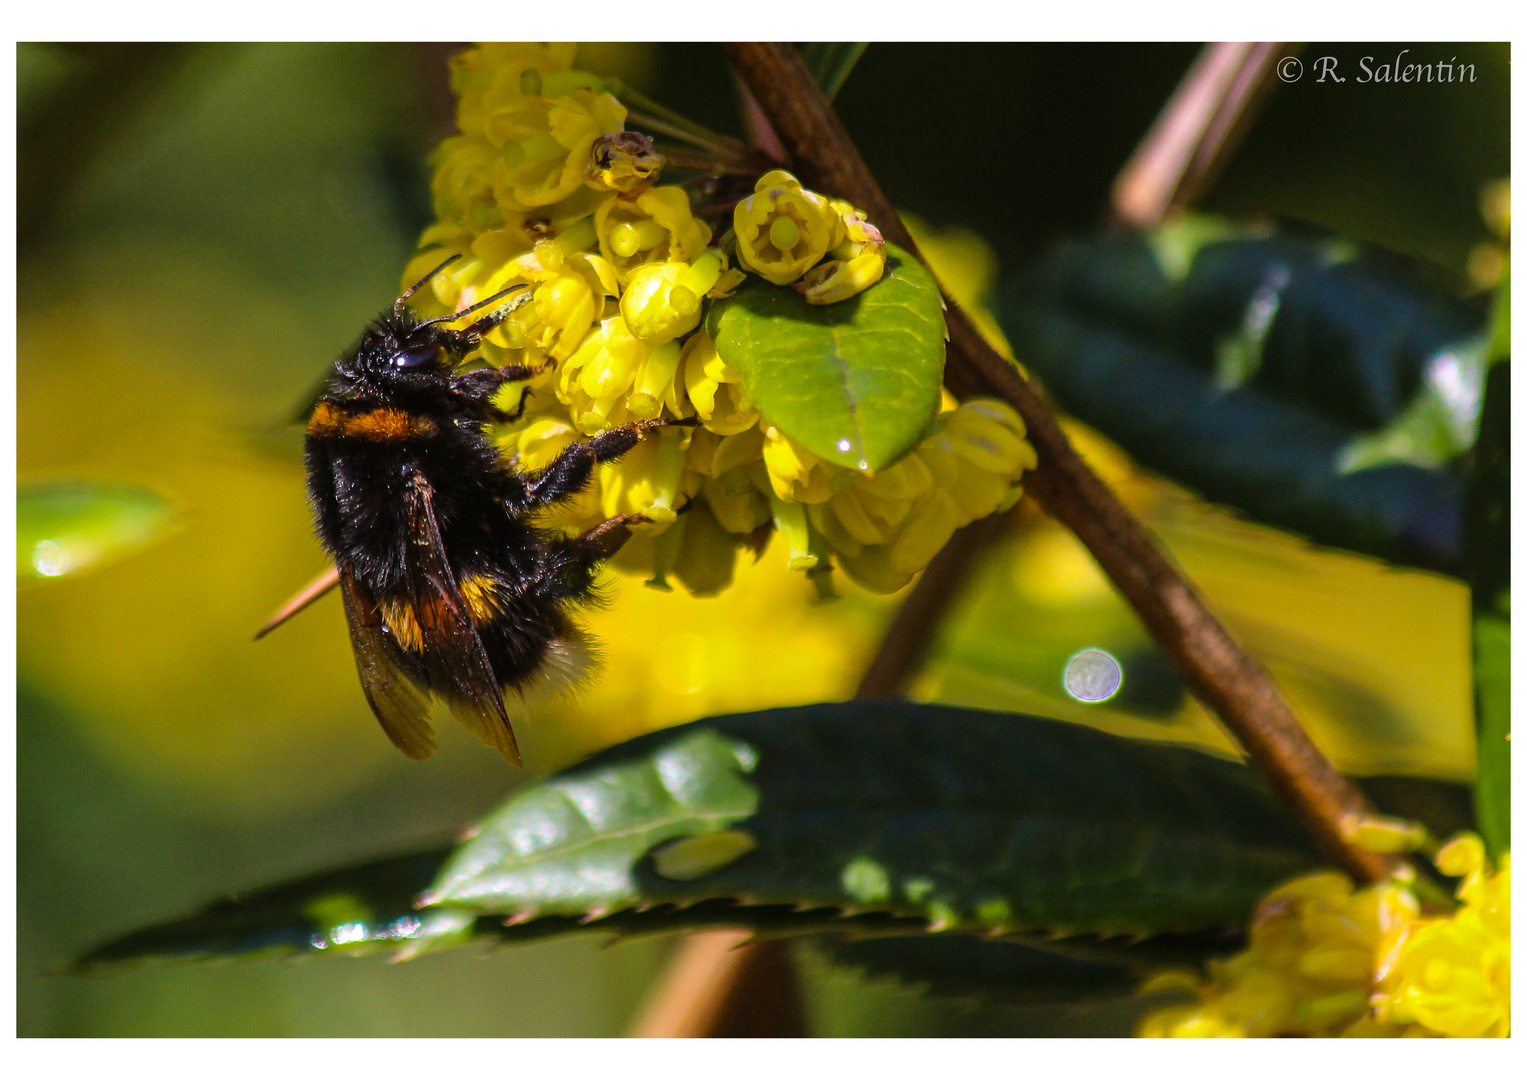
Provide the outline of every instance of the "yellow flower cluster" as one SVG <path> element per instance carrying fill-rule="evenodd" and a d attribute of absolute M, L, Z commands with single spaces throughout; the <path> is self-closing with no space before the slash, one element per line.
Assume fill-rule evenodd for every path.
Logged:
<path fill-rule="evenodd" d="M 1144 1020 L 1138 1032 L 1143 1037 L 1263 1037 L 1267 1036 L 1424 1037 L 1506 1037 L 1510 1026 L 1510 855 L 1502 855 L 1499 870 L 1490 871 L 1480 839 L 1467 833 L 1442 848 L 1435 861 L 1444 874 L 1463 878 L 1457 892 L 1460 908 L 1446 916 L 1423 916 L 1413 888 L 1395 879 L 1361 890 L 1336 871 L 1309 875 L 1277 888 L 1260 903 L 1251 928 L 1249 949 L 1230 960 L 1212 963 L 1206 980 L 1175 972 L 1156 977 L 1142 990 L 1189 989 L 1198 994 L 1198 1004 L 1155 1012 Z"/>
<path fill-rule="evenodd" d="M 539 374 L 500 393 L 499 404 L 511 412 L 528 393 L 523 419 L 500 433 L 500 448 L 524 470 L 544 469 L 572 440 L 641 418 L 695 418 L 696 427 L 664 429 L 597 473 L 597 483 L 548 518 L 546 525 L 572 535 L 622 511 L 648 517 L 614 562 L 664 588 L 671 574 L 697 595 L 713 594 L 729 584 L 739 548 L 761 549 L 773 530 L 784 534 L 792 569 L 825 571 L 831 554 L 856 581 L 878 592 L 906 585 L 958 527 L 1018 501 L 1022 472 L 1036 463 L 1021 420 L 1003 402 L 951 400 L 917 450 L 875 475 L 818 460 L 768 421 L 700 325 L 705 299 L 729 295 L 750 272 L 799 292 L 813 305 L 851 298 L 881 279 L 887 261 L 882 236 L 853 205 L 808 190 L 782 169 L 765 174 L 731 212 L 732 251 L 710 246 L 714 229 L 695 214 L 683 186 L 656 186 L 663 162 L 643 136 L 623 130 L 627 112 L 597 77 L 574 69 L 572 45 L 508 44 L 472 48 L 451 63 L 459 132 L 439 146 L 433 184 L 437 217 L 403 276 L 409 285 L 453 253 L 460 257 L 413 298 L 421 313 L 433 316 L 460 310 L 519 281 L 532 287 L 510 316 L 487 336 L 482 352 L 487 363 L 533 367 Z"/>

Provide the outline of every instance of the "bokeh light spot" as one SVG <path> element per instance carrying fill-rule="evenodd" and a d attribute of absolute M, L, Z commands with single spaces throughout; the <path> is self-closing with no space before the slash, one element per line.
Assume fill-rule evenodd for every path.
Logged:
<path fill-rule="evenodd" d="M 1076 653 L 1068 660 L 1063 673 L 1063 685 L 1067 693 L 1076 700 L 1088 703 L 1100 703 L 1114 696 L 1122 685 L 1122 668 L 1113 656 L 1101 649 L 1089 648 Z"/>

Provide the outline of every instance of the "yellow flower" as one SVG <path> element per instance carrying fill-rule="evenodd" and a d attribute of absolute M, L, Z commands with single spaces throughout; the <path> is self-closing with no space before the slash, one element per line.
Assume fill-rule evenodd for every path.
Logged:
<path fill-rule="evenodd" d="M 883 246 L 847 260 L 834 260 L 824 263 L 807 273 L 794 287 L 813 305 L 825 305 L 839 302 L 859 294 L 881 279 L 886 263 L 886 257 Z"/>
<path fill-rule="evenodd" d="M 1156 1012 L 1143 1021 L 1137 1033 L 1147 1037 L 1333 1036 L 1364 1037 L 1445 1035 L 1459 1037 L 1509 1034 L 1509 854 L 1502 856 L 1500 871 L 1489 873 L 1478 838 L 1465 835 L 1441 849 L 1435 861 L 1445 873 L 1467 875 L 1457 892 L 1463 907 L 1447 917 L 1423 917 L 1410 885 L 1395 879 L 1359 890 L 1336 871 L 1308 875 L 1274 889 L 1259 905 L 1250 930 L 1248 950 L 1224 962 L 1211 962 L 1206 979 L 1176 973 L 1147 983 L 1141 990 L 1190 988 L 1200 997 L 1196 1004 Z"/>
<path fill-rule="evenodd" d="M 729 533 L 744 536 L 750 534 L 771 520 L 772 515 L 766 493 L 759 489 L 758 470 L 743 466 L 733 468 L 715 477 L 704 477 L 700 491 L 720 527 Z M 695 433 L 691 448 L 692 458 L 696 449 L 694 443 L 717 437 L 701 428 Z"/>
<path fill-rule="evenodd" d="M 691 433 L 685 428 L 671 427 L 647 433 L 635 448 L 601 470 L 601 509 L 607 518 L 623 513 L 643 514 L 659 527 L 674 522 L 677 508 L 683 501 L 680 496 L 686 449 Z"/>
<path fill-rule="evenodd" d="M 503 221 L 494 196 L 493 177 L 499 154 L 486 140 L 476 136 L 458 135 L 445 139 L 433 154 L 435 169 L 431 184 L 436 217 L 442 222 L 466 225 L 479 231 L 494 227 Z"/>
<path fill-rule="evenodd" d="M 451 88 L 458 97 L 457 126 L 464 133 L 481 134 L 487 114 L 515 101 L 529 93 L 539 93 L 546 75 L 567 71 L 571 66 L 576 50 L 576 43 L 485 43 L 452 57 L 450 64 Z"/>
<path fill-rule="evenodd" d="M 649 189 L 633 199 L 611 199 L 602 204 L 595 213 L 594 220 L 601 255 L 615 267 L 619 281 L 624 286 L 639 267 L 652 262 L 691 262 L 702 254 L 711 237 L 711 229 L 692 215 L 688 194 L 680 187 L 664 186 Z"/>
<path fill-rule="evenodd" d="M 714 284 L 721 268 L 721 260 L 718 254 L 703 256 L 692 266 L 682 262 L 651 263 L 640 267 L 631 275 L 621 299 L 621 309 L 628 325 L 637 336 L 654 344 L 661 344 L 688 333 L 698 325 L 701 314 L 701 299 Z"/>
<path fill-rule="evenodd" d="M 533 250 L 539 242 L 554 242 L 565 256 L 588 250 L 594 241 L 590 217 L 600 201 L 609 198 L 582 187 L 566 199 L 549 207 L 539 207 L 532 210 L 499 212 L 502 224 L 492 229 L 479 231 L 470 244 L 473 253 L 489 268 L 499 268 Z M 428 233 L 420 245 L 428 241 Z"/>
<path fill-rule="evenodd" d="M 511 439 L 516 462 L 522 469 L 531 472 L 539 472 L 550 466 L 567 446 L 577 440 L 578 432 L 569 424 L 555 417 L 536 421 L 515 434 Z"/>
<path fill-rule="evenodd" d="M 842 239 L 844 227 L 839 215 L 823 196 L 802 188 L 798 180 L 786 171 L 775 170 L 758 179 L 754 194 L 738 203 L 733 216 L 739 264 L 777 285 L 788 285 L 798 279 Z"/>
<path fill-rule="evenodd" d="M 1038 462 L 1019 416 L 1002 401 L 976 398 L 940 415 L 928 437 L 910 454 L 873 477 L 844 471 L 851 481 L 841 488 L 829 480 L 830 497 L 823 506 L 810 508 L 811 521 L 838 554 L 849 576 L 871 591 L 885 592 L 899 590 L 942 548 L 956 529 L 1014 504 L 1021 496 L 1020 476 Z"/>
<path fill-rule="evenodd" d="M 534 342 L 556 360 L 565 360 L 581 345 L 594 323 L 604 317 L 605 297 L 616 295 L 617 290 L 613 269 L 598 256 L 578 254 L 564 260 L 557 272 L 534 288 L 533 308 L 540 325 L 536 329 Z"/>
<path fill-rule="evenodd" d="M 843 200 L 832 200 L 830 204 L 840 218 L 845 234 L 844 240 L 829 253 L 831 258 L 808 272 L 793 288 L 800 292 L 811 305 L 824 305 L 839 302 L 858 294 L 877 282 L 883 275 L 886 260 L 884 240 L 879 231 L 865 219 L 861 211 Z"/>
<path fill-rule="evenodd" d="M 806 503 L 822 503 L 831 498 L 829 466 L 771 425 L 764 429 L 763 458 L 775 496 L 782 501 Z"/>
<path fill-rule="evenodd" d="M 487 113 L 484 120 L 484 137 L 500 154 L 493 168 L 493 190 L 499 204 L 504 210 L 523 210 L 553 204 L 568 197 L 582 184 L 596 138 L 622 130 L 627 110 L 609 94 L 581 88 L 561 97 L 522 96 Z"/>
<path fill-rule="evenodd" d="M 1487 1034 L 1506 1035 L 1509 1030 L 1510 990 L 1510 854 L 1503 854 L 1499 871 L 1490 874 L 1479 837 L 1465 834 L 1444 847 L 1435 860 L 1444 873 L 1464 875 L 1457 894 L 1464 906 L 1449 919 L 1429 920 L 1396 937 L 1393 962 L 1381 968 L 1374 1010 L 1379 1020 L 1390 1023 L 1415 1024 L 1453 1037 L 1477 1037 Z"/>
<path fill-rule="evenodd" d="M 718 435 L 735 435 L 752 428 L 759 420 L 759 414 L 741 384 L 740 378 L 721 358 L 708 334 L 702 329 L 687 340 L 683 349 L 683 380 L 688 399 L 704 427 Z"/>
<path fill-rule="evenodd" d="M 825 574 L 835 552 L 852 577 L 884 592 L 903 586 L 961 525 L 1016 501 L 1022 472 L 1034 464 L 1021 422 L 1002 404 L 973 402 L 942 416 L 914 452 L 873 476 L 822 461 L 764 418 L 700 324 L 703 299 L 730 295 L 750 268 L 778 286 L 793 283 L 814 305 L 847 299 L 881 278 L 885 260 L 882 236 L 852 204 L 813 193 L 782 169 L 766 174 L 733 212 L 738 268 L 710 244 L 711 226 L 695 218 L 684 188 L 651 186 L 663 163 L 643 136 L 622 131 L 626 112 L 596 76 L 572 68 L 573 48 L 559 45 L 490 45 L 469 50 L 452 62 L 461 133 L 441 144 L 434 181 L 438 217 L 409 266 L 409 285 L 453 253 L 460 256 L 414 297 L 420 313 L 447 315 L 520 281 L 531 285 L 483 342 L 481 356 L 492 365 L 524 364 L 538 372 L 499 391 L 494 401 L 511 411 L 530 393 L 526 416 L 499 436 L 500 447 L 525 470 L 545 468 L 571 441 L 635 419 L 695 416 L 699 426 L 648 438 L 621 460 L 601 467 L 596 485 L 544 515 L 551 528 L 573 533 L 617 512 L 646 513 L 654 522 L 640 528 L 615 563 L 650 568 L 658 588 L 673 574 L 693 592 L 706 595 L 729 582 L 738 544 L 758 544 L 771 527 L 784 537 L 790 567 Z"/>
<path fill-rule="evenodd" d="M 1442 920 L 1420 927 L 1407 941 L 1393 977 L 1382 996 L 1381 1017 L 1389 1023 L 1416 1023 L 1453 1037 L 1473 1038 L 1482 1036 L 1509 1018 L 1509 943 L 1464 920 Z"/>
<path fill-rule="evenodd" d="M 680 361 L 680 345 L 673 341 L 657 345 L 637 339 L 619 313 L 601 320 L 598 327 L 558 369 L 556 390 L 559 401 L 568 406 L 576 427 L 589 434 L 641 417 L 631 410 L 655 403 L 654 415 L 665 406 L 675 416 L 685 415 L 674 376 Z"/>
<path fill-rule="evenodd" d="M 640 133 L 623 131 L 610 135 L 604 135 L 594 141 L 585 180 L 589 187 L 601 191 L 617 191 L 630 198 L 647 189 L 656 181 L 664 165 L 664 159 L 654 151 L 649 139 Z"/>

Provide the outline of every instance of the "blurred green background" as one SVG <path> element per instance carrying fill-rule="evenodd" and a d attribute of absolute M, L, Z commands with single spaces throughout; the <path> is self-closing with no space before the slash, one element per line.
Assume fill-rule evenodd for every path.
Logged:
<path fill-rule="evenodd" d="M 23 586 L 18 601 L 18 1031 L 24 1035 L 617 1035 L 630 1021 L 672 943 L 572 938 L 479 957 L 465 950 L 392 966 L 373 958 L 168 969 L 80 981 L 49 970 L 98 939 L 181 913 L 216 895 L 450 836 L 498 801 L 518 775 L 454 724 L 440 724 L 442 752 L 423 765 L 402 759 L 377 729 L 359 692 L 338 602 L 326 601 L 257 645 L 251 631 L 324 561 L 310 530 L 292 410 L 366 320 L 395 296 L 402 267 L 429 216 L 427 152 L 451 127 L 444 45 L 18 45 L 19 483 L 92 482 L 147 488 L 169 504 L 162 539 L 79 575 Z M 889 195 L 939 231 L 970 276 L 992 275 L 961 229 L 984 236 L 1002 275 L 1099 222 L 1112 179 L 1197 52 L 1197 45 L 872 45 L 837 100 L 844 121 Z M 1468 779 L 1473 769 L 1464 586 L 1326 551 L 1230 518 L 1137 471 L 1115 448 L 1079 430 L 1082 448 L 1157 529 L 1240 635 L 1269 663 L 1338 764 L 1355 771 Z M 1481 185 L 1508 172 L 1508 47 L 1428 44 L 1426 51 L 1477 65 L 1473 85 L 1281 85 L 1205 204 L 1211 209 L 1292 217 L 1434 263 L 1461 278 L 1472 248 L 1487 237 L 1476 206 Z M 608 651 L 605 676 L 564 715 L 543 717 L 522 738 L 531 770 L 548 770 L 639 732 L 720 712 L 849 696 L 896 601 L 853 592 L 829 606 L 772 551 L 719 600 L 658 593 L 611 575 L 612 607 L 590 621 Z M 1228 747 L 1071 537 L 1027 505 L 986 558 L 917 685 L 922 697 L 1062 716 L 1124 733 Z M 814 954 L 802 965 L 814 1028 L 824 1034 L 985 1034 L 1108 1029 L 1111 1012 L 959 1009 L 831 970 Z M 723 51 L 717 45 L 586 45 L 578 59 L 715 128 L 741 133 Z M 1101 707 L 1067 700 L 1058 681 L 1067 656 L 1094 645 L 1123 660 L 1126 690 Z M 1387 55 L 1397 47 L 1314 44 L 1304 57 Z"/>

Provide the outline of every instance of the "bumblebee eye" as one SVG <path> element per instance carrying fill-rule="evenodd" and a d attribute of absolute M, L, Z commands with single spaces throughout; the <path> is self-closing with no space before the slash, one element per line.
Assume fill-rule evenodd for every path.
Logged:
<path fill-rule="evenodd" d="M 421 367 L 439 359 L 443 355 L 443 351 L 438 345 L 428 345 L 401 350 L 393 355 L 392 362 L 395 367 L 406 369 Z"/>

